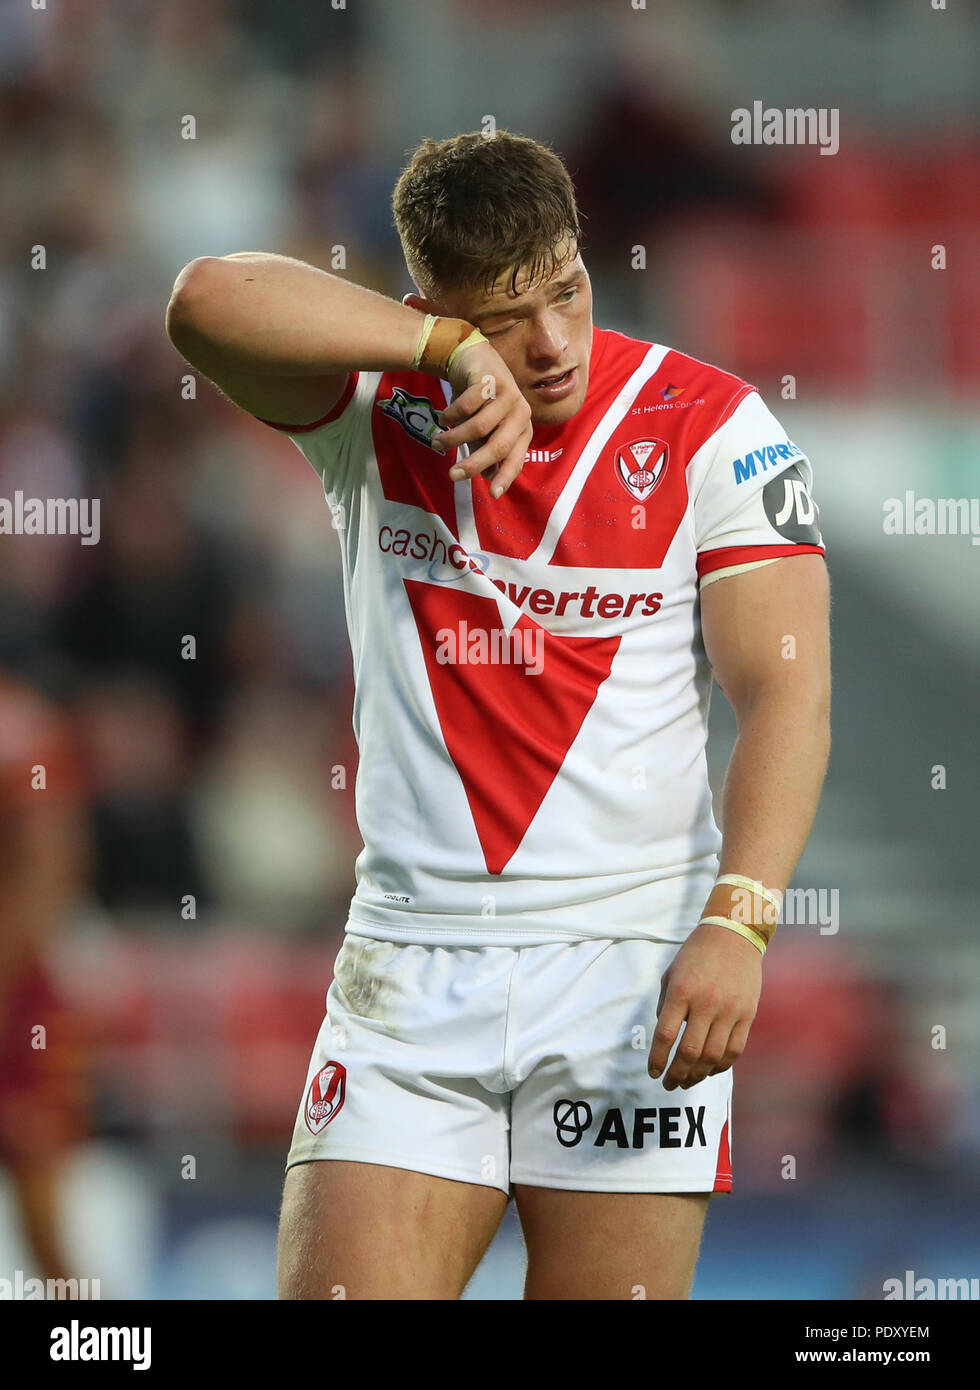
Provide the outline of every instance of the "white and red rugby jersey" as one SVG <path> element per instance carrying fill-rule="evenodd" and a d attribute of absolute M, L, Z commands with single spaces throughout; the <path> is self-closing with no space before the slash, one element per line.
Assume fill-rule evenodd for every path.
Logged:
<path fill-rule="evenodd" d="M 699 587 L 732 568 L 802 553 L 823 553 L 809 463 L 747 382 L 679 352 L 595 327 L 586 402 L 570 422 L 535 430 L 524 470 L 501 499 L 491 499 L 486 477 L 454 484 L 447 475 L 454 460 L 428 445 L 451 395 L 448 383 L 416 371 L 351 373 L 342 399 L 324 420 L 302 428 L 281 425 L 321 476 L 343 552 L 344 593 L 356 682 L 354 725 L 360 751 L 355 803 L 363 841 L 348 929 L 375 938 L 450 944 L 524 944 L 589 937 L 682 940 L 694 929 L 715 878 L 721 837 L 712 813 L 705 752 L 711 674 L 700 635 Z"/>

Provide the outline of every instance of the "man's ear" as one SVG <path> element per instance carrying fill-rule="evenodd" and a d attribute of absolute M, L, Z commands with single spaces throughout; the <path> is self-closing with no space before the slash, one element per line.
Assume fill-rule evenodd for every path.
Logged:
<path fill-rule="evenodd" d="M 415 309 L 425 314 L 434 313 L 438 313 L 432 302 L 422 297 L 416 293 L 412 292 L 403 296 L 402 303 L 407 306 Z"/>

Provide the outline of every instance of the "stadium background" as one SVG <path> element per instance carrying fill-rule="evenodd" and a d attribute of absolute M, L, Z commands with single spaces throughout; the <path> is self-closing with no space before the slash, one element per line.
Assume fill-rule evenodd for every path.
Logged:
<path fill-rule="evenodd" d="M 762 1006 L 735 1080 L 735 1196 L 712 1204 L 694 1298 L 880 1298 L 885 1277 L 979 1275 L 980 1050 L 977 815 L 978 550 L 966 536 L 885 535 L 885 499 L 976 495 L 980 434 L 980 142 L 975 75 L 980 14 L 964 4 L 937 12 L 926 0 L 682 3 L 427 0 L 281 6 L 259 0 L 0 3 L 0 495 L 102 498 L 101 543 L 83 548 L 76 537 L 0 536 L 0 727 L 15 705 L 10 681 L 34 691 L 78 773 L 70 816 L 38 810 L 42 832 L 25 848 L 33 889 L 5 868 L 4 936 L 36 927 L 73 1041 L 60 1077 L 74 1121 L 37 1140 L 60 1155 L 59 1218 L 72 1273 L 101 1278 L 104 1297 L 271 1297 L 282 1164 L 353 881 L 351 678 L 335 540 L 317 479 L 294 448 L 199 384 L 191 400 L 162 323 L 173 277 L 194 255 L 277 249 L 325 266 L 343 246 L 350 278 L 397 297 L 410 288 L 389 215 L 390 187 L 417 139 L 496 125 L 550 141 L 565 155 L 581 196 L 597 323 L 685 350 L 749 378 L 812 459 L 834 590 L 835 747 L 818 821 L 794 886 L 838 894 L 838 929 L 785 925 L 766 964 Z M 840 109 L 840 150 L 731 145 L 732 110 L 753 103 Z M 512 1211 L 467 1296 L 519 1298 L 522 1247 Z M 25 1238 L 8 1171 L 0 1167 L 0 1277 L 40 1271 Z M 719 693 L 712 707 L 712 781 L 719 787 L 734 727 Z M 30 1017 L 29 988 L 11 967 L 7 1018 Z M 43 926 L 52 882 L 63 884 L 53 933 Z M 196 636 L 196 660 L 181 659 L 183 635 Z M 18 1078 L 5 1080 L 16 1129 Z"/>

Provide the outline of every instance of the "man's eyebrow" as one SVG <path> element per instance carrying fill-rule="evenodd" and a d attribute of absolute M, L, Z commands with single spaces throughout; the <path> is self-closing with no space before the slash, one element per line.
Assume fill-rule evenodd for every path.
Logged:
<path fill-rule="evenodd" d="M 485 311 L 480 311 L 470 320 L 475 322 L 477 318 L 483 321 L 520 312 L 519 307 L 515 306 Z M 550 287 L 551 291 L 560 293 L 584 275 L 584 269 L 577 269 L 570 272 Z"/>

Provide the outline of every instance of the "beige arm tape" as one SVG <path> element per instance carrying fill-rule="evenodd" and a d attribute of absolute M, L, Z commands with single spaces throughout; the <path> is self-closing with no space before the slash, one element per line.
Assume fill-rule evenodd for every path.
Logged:
<path fill-rule="evenodd" d="M 444 378 L 456 352 L 472 342 L 485 341 L 483 335 L 464 319 L 436 317 L 434 322 L 430 324 L 428 315 L 421 331 L 419 346 L 416 350 L 415 363 L 420 370 Z"/>

